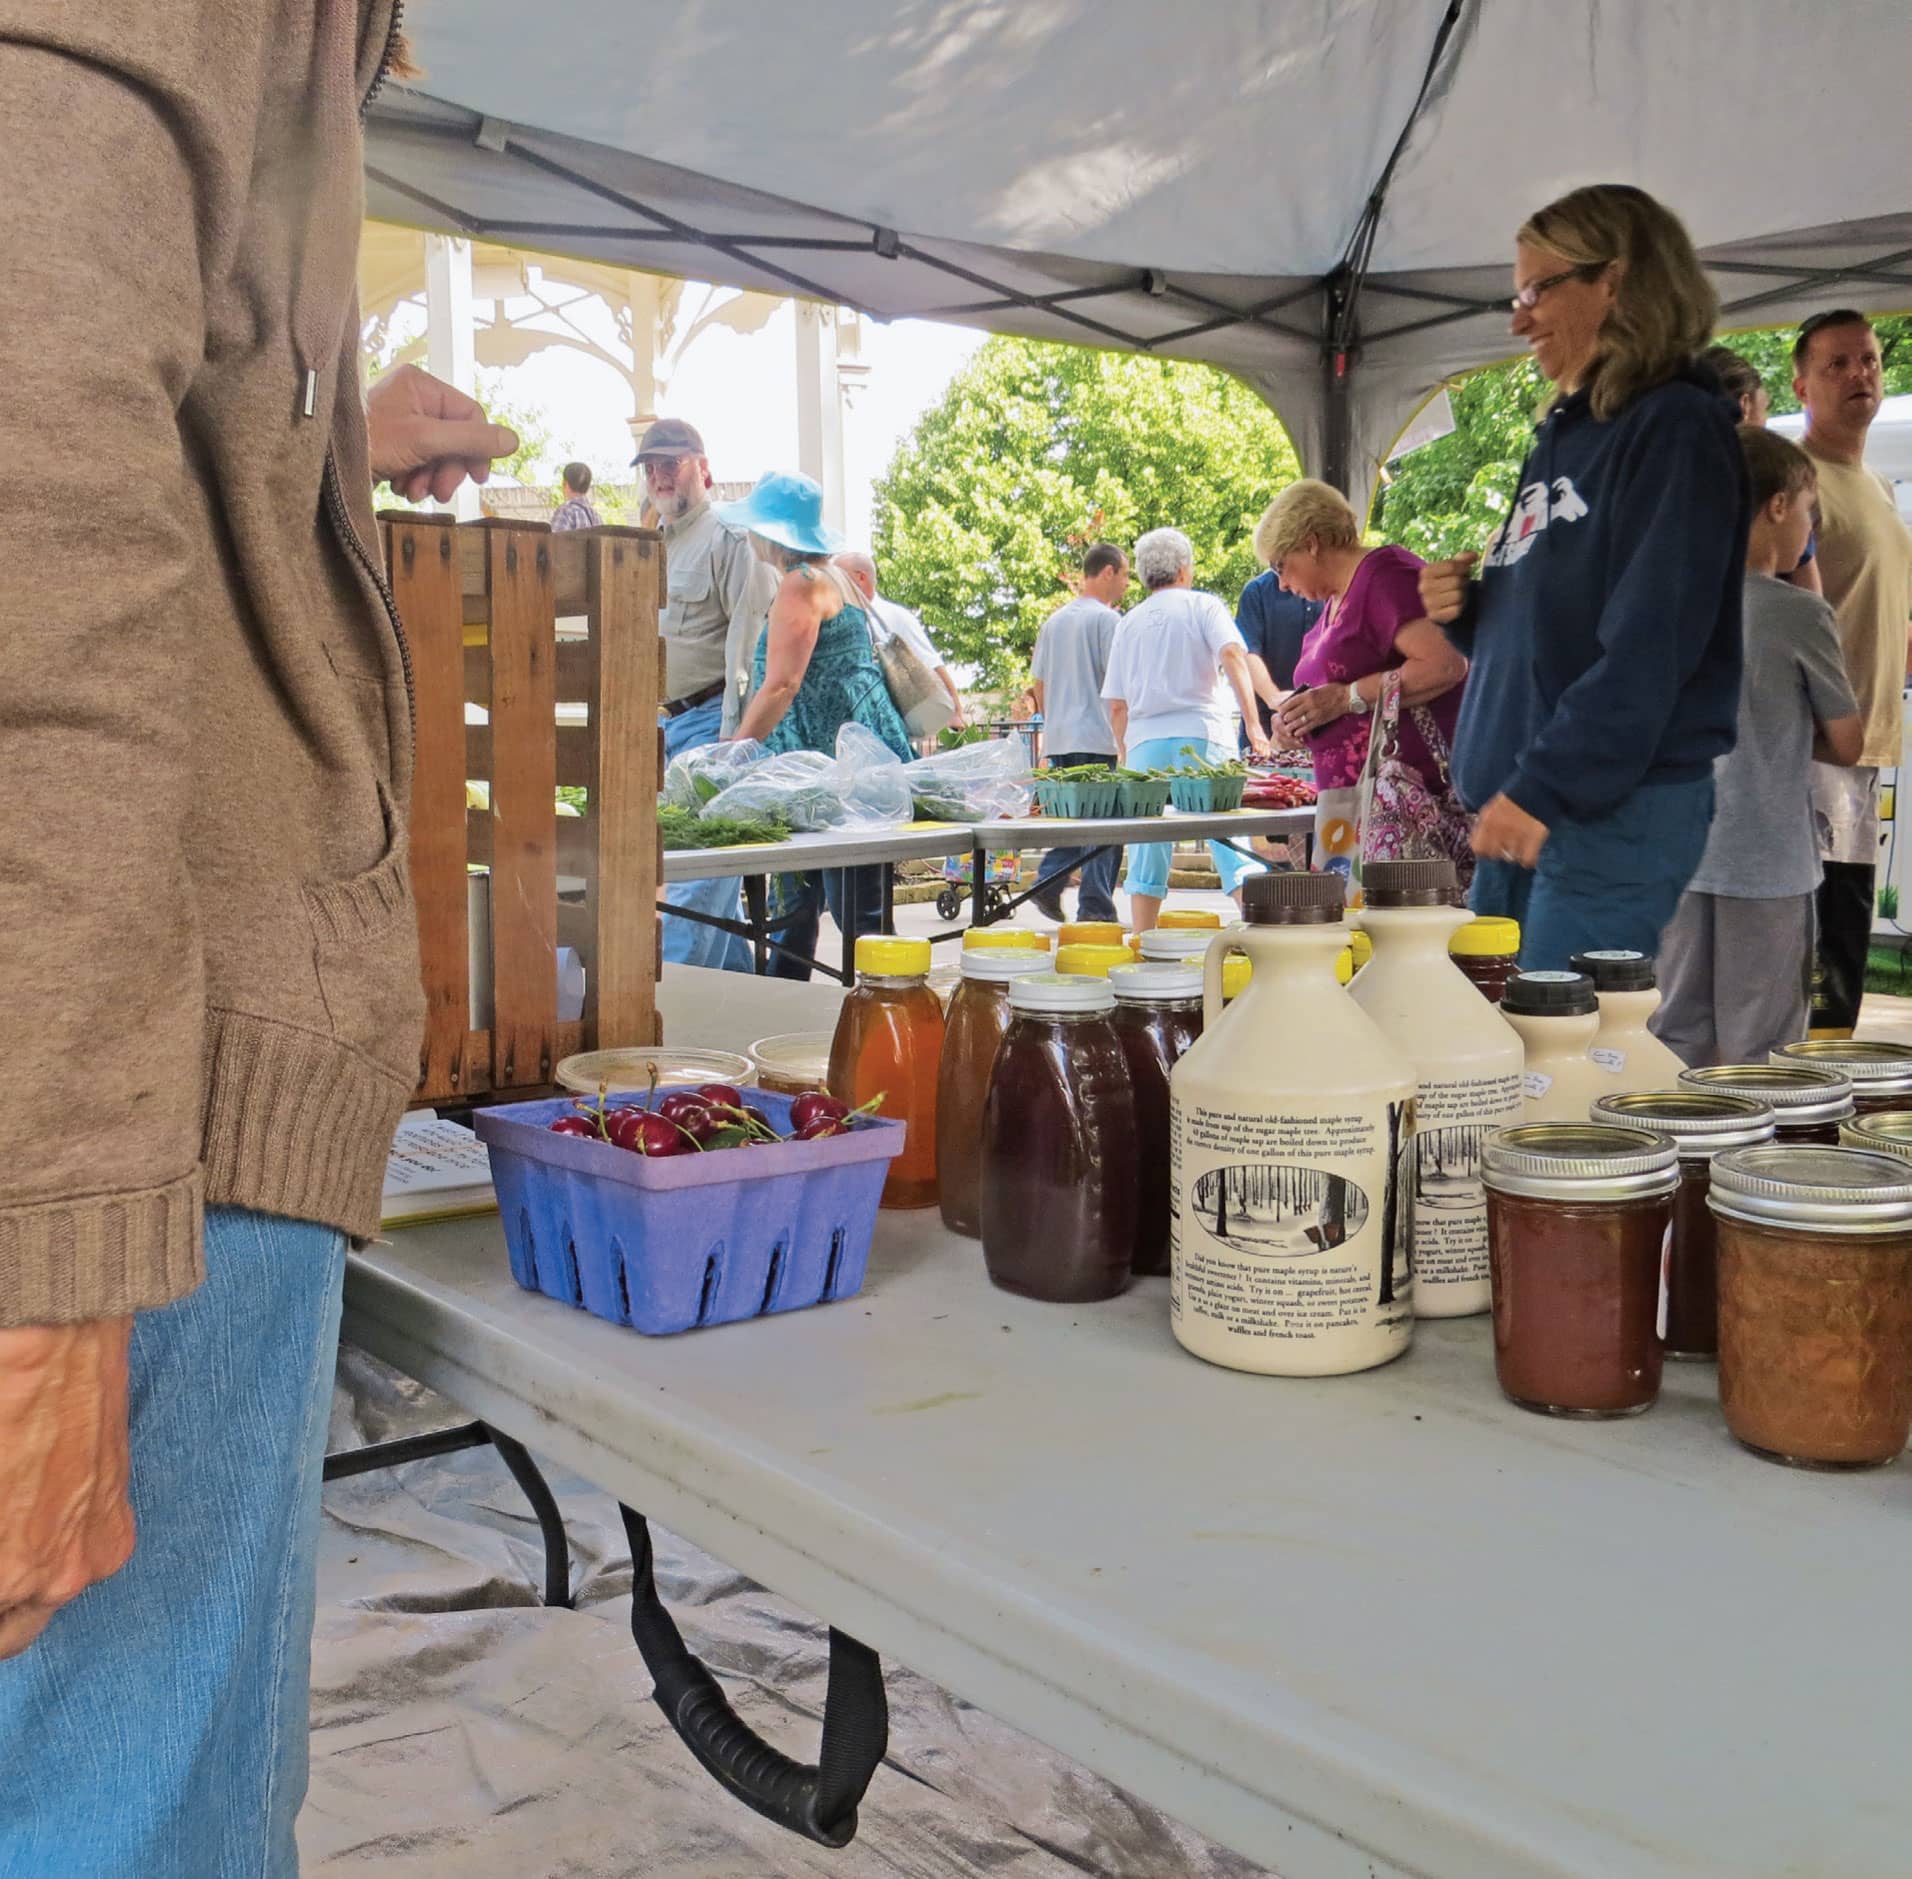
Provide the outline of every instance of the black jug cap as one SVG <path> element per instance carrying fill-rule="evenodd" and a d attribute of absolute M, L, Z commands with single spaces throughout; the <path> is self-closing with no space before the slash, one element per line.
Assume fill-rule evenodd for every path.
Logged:
<path fill-rule="evenodd" d="M 1509 979 L 1500 1005 L 1503 1011 L 1522 1015 L 1549 1016 L 1594 1015 L 1598 1009 L 1594 983 L 1588 976 L 1578 972 L 1537 971 L 1516 973 Z"/>
<path fill-rule="evenodd" d="M 1251 925 L 1339 924 L 1344 917 L 1348 884 L 1340 875 L 1305 872 L 1273 872 L 1249 877 L 1242 884 L 1244 918 Z"/>
<path fill-rule="evenodd" d="M 1454 863 L 1443 858 L 1372 861 L 1364 866 L 1362 883 L 1366 905 L 1377 908 L 1453 906 L 1457 885 Z"/>
<path fill-rule="evenodd" d="M 1597 992 L 1627 992 L 1653 990 L 1657 985 L 1655 961 L 1641 952 L 1629 950 L 1596 950 L 1574 954 L 1570 961 L 1573 970 L 1592 979 Z"/>

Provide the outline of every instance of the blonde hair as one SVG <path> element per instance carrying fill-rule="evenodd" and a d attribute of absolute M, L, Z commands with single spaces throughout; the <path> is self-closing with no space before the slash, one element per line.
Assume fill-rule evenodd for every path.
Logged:
<path fill-rule="evenodd" d="M 1600 184 L 1576 189 L 1536 212 L 1521 227 L 1516 238 L 1591 273 L 1618 263 L 1615 297 L 1600 330 L 1598 350 L 1584 380 L 1595 418 L 1610 420 L 1642 393 L 1678 375 L 1708 344 L 1719 310 L 1717 296 L 1703 271 L 1689 235 L 1677 216 L 1644 191 L 1625 184 Z"/>
<path fill-rule="evenodd" d="M 1324 548 L 1353 547 L 1360 542 L 1360 526 L 1354 511 L 1342 493 L 1331 485 L 1315 479 L 1300 479 L 1288 486 L 1269 505 L 1256 526 L 1253 539 L 1256 553 L 1270 569 L 1312 537 Z"/>

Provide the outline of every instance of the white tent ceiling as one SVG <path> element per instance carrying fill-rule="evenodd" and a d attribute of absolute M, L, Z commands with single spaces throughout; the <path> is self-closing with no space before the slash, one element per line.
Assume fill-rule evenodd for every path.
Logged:
<path fill-rule="evenodd" d="M 424 81 L 384 92 L 369 118 L 369 202 L 375 216 L 671 273 L 837 300 L 879 317 L 918 316 L 1212 362 L 1242 373 L 1282 414 L 1306 463 L 1360 493 L 1416 404 L 1448 374 L 1508 353 L 1505 306 L 1513 230 L 1531 208 L 1583 180 L 1637 181 L 1681 212 L 1714 269 L 1729 327 L 1789 320 L 1831 302 L 1912 307 L 1912 139 L 1904 100 L 1912 67 L 1912 7 L 1903 0 L 1848 0 L 1816 9 L 1734 0 L 1108 0 L 671 0 L 573 0 L 545 9 L 514 0 L 430 0 L 409 16 Z"/>

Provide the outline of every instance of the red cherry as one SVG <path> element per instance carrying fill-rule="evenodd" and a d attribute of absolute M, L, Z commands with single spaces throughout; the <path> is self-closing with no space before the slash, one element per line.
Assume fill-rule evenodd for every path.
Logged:
<path fill-rule="evenodd" d="M 759 1129 L 773 1136 L 776 1132 L 767 1115 L 758 1107 L 746 1105 L 742 1109 L 742 1115 Z M 761 1139 L 761 1137 L 754 1137 L 751 1139 Z"/>
<path fill-rule="evenodd" d="M 608 1112 L 605 1121 L 605 1134 L 614 1145 L 640 1153 L 639 1144 L 643 1124 L 656 1119 L 639 1110 L 625 1108 Z"/>
<path fill-rule="evenodd" d="M 694 1094 L 706 1104 L 734 1108 L 743 1106 L 743 1093 L 734 1086 L 712 1083 L 700 1087 Z"/>
<path fill-rule="evenodd" d="M 793 1126 L 800 1131 L 815 1119 L 824 1118 L 840 1121 L 849 1114 L 848 1106 L 828 1094 L 813 1091 L 801 1094 L 793 1101 L 790 1114 Z"/>
<path fill-rule="evenodd" d="M 578 1114 L 569 1114 L 558 1117 L 550 1125 L 550 1131 L 559 1134 L 596 1139 L 599 1134 L 595 1123 Z"/>
<path fill-rule="evenodd" d="M 842 1118 L 817 1113 L 798 1128 L 793 1139 L 801 1141 L 810 1141 L 848 1134 L 849 1130 L 847 1124 Z"/>
<path fill-rule="evenodd" d="M 677 1126 L 659 1114 L 639 1113 L 635 1131 L 636 1140 L 626 1145 L 649 1158 L 673 1157 L 689 1151 L 690 1146 Z"/>

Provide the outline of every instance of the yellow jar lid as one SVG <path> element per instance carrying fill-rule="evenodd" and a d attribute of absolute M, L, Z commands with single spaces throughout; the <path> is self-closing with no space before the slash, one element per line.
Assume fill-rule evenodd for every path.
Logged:
<path fill-rule="evenodd" d="M 1199 909 L 1172 909 L 1161 912 L 1156 923 L 1160 928 L 1203 928 L 1219 930 L 1222 924 L 1221 916 L 1216 912 Z"/>
<path fill-rule="evenodd" d="M 928 940 L 882 936 L 864 936 L 857 939 L 855 950 L 855 965 L 858 973 L 889 977 L 927 975 L 931 964 L 931 949 Z"/>
<path fill-rule="evenodd" d="M 1124 944 L 1066 944 L 1058 948 L 1055 958 L 1055 971 L 1062 975 L 1106 977 L 1112 968 L 1131 964 L 1134 956 Z"/>
<path fill-rule="evenodd" d="M 1123 944 L 1126 936 L 1125 929 L 1120 922 L 1074 922 L 1062 924 L 1058 930 L 1057 946 L 1086 945 L 1099 945 L 1114 946 Z"/>
<path fill-rule="evenodd" d="M 1026 950 L 1033 949 L 1050 951 L 1054 938 L 1048 932 L 1005 925 L 994 925 L 967 929 L 963 942 L 965 950 L 974 949 Z"/>
<path fill-rule="evenodd" d="M 1520 929 L 1517 921 L 1503 916 L 1483 916 L 1475 919 L 1458 929 L 1449 940 L 1449 953 L 1455 956 L 1513 956 L 1518 954 L 1520 945 Z"/>
<path fill-rule="evenodd" d="M 1252 962 L 1244 955 L 1237 953 L 1226 958 L 1223 964 L 1222 983 L 1224 1000 L 1233 999 L 1248 983 L 1252 974 Z"/>
<path fill-rule="evenodd" d="M 1337 956 L 1335 970 L 1338 984 L 1344 987 L 1350 984 L 1355 970 L 1353 955 L 1351 946 L 1345 946 Z"/>

